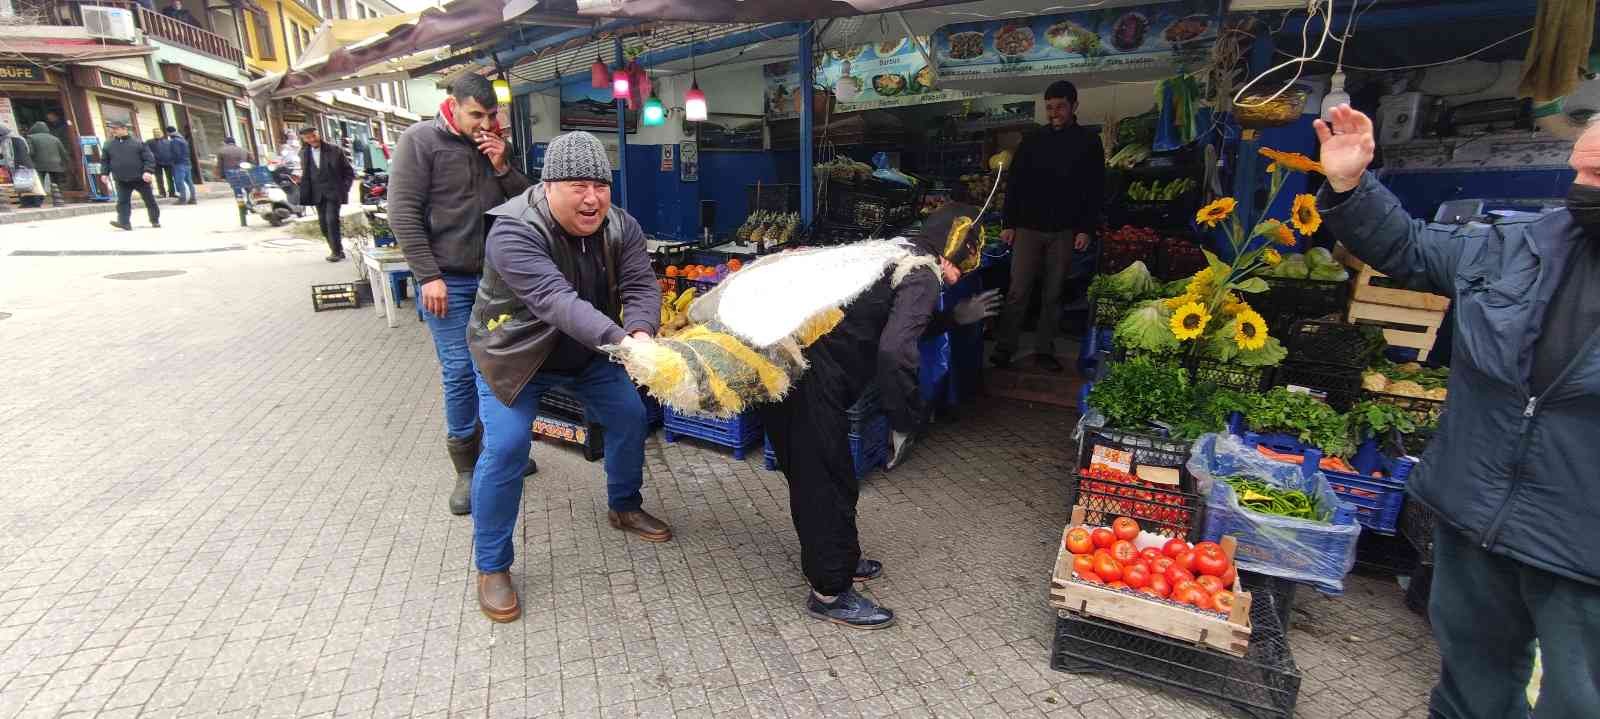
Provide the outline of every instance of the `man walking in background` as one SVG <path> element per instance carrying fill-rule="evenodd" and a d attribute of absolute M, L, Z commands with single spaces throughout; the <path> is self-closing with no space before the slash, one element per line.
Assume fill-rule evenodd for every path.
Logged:
<path fill-rule="evenodd" d="M 174 191 L 178 198 L 178 204 L 197 205 L 197 191 L 192 179 L 191 147 L 187 140 L 172 126 L 168 126 L 166 130 L 169 142 L 167 149 L 172 166 Z"/>
<path fill-rule="evenodd" d="M 331 252 L 325 259 L 329 262 L 338 262 L 345 259 L 342 243 L 341 210 L 356 175 L 348 158 L 340 148 L 323 141 L 318 130 L 313 127 L 305 127 L 300 132 L 302 143 L 300 159 L 302 169 L 301 204 L 316 207 L 320 227 Z"/>
<path fill-rule="evenodd" d="M 401 137 L 390 174 L 388 205 L 390 226 L 418 285 L 419 297 L 440 364 L 446 416 L 446 448 L 455 470 L 454 487 L 447 502 L 450 513 L 462 516 L 471 512 L 471 478 L 480 452 L 479 401 L 472 360 L 467 347 L 467 328 L 483 267 L 485 237 L 490 227 L 487 212 L 530 187 L 529 179 L 511 167 L 495 116 L 497 100 L 489 79 L 469 73 L 455 81 L 435 120 L 410 127 Z M 530 455 L 524 477 L 538 470 Z"/>
<path fill-rule="evenodd" d="M 156 161 L 148 146 L 132 139 L 127 122 L 114 121 L 109 124 L 114 137 L 103 149 L 104 170 L 112 179 L 117 191 L 117 219 L 109 224 L 120 229 L 131 230 L 131 195 L 137 191 L 145 205 L 152 227 L 159 228 L 159 206 L 153 194 L 151 184 L 157 169 Z"/>
<path fill-rule="evenodd" d="M 224 137 L 224 146 L 217 152 L 217 176 L 228 182 L 235 196 L 241 227 L 247 226 L 248 208 L 248 199 L 245 195 L 245 189 L 248 184 L 240 165 L 249 160 L 246 151 L 238 145 L 233 137 Z"/>
<path fill-rule="evenodd" d="M 161 129 L 157 128 L 153 133 L 151 139 L 144 143 L 156 161 L 155 184 L 159 197 L 164 199 L 174 197 L 175 190 L 172 170 L 169 154 L 170 141 Z"/>
<path fill-rule="evenodd" d="M 1051 84 L 1044 95 L 1049 124 L 1028 134 L 1015 151 L 1012 166 L 1005 171 L 1007 186 L 1001 239 L 1013 247 L 1010 284 L 997 334 L 997 346 L 992 360 L 996 367 L 1009 367 L 1018 348 L 1023 321 L 1034 296 L 1034 284 L 1042 278 L 1043 284 L 1035 344 L 1038 366 L 1055 373 L 1064 369 L 1055 354 L 1054 340 L 1060 324 L 1062 297 L 1074 250 L 1084 250 L 1100 221 L 1104 175 L 1104 151 L 1099 136 L 1077 124 L 1078 92 L 1073 84 L 1063 80 Z"/>
<path fill-rule="evenodd" d="M 54 207 L 60 207 L 64 205 L 61 185 L 69 160 L 66 149 L 55 135 L 51 133 L 46 123 L 42 121 L 34 123 L 27 139 L 35 169 L 45 192 L 50 196 Z"/>

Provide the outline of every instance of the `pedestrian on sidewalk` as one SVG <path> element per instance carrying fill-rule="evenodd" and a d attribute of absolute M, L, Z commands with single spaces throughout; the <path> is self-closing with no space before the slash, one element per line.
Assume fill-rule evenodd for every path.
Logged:
<path fill-rule="evenodd" d="M 145 143 L 146 147 L 150 150 L 156 161 L 155 184 L 159 197 L 165 199 L 174 197 L 175 188 L 169 155 L 170 141 L 160 127 L 153 131 L 152 138 Z"/>
<path fill-rule="evenodd" d="M 1034 297 L 1035 283 L 1043 282 L 1035 341 L 1037 366 L 1052 372 L 1062 372 L 1063 366 L 1056 357 L 1055 336 L 1059 329 L 1063 294 L 1075 251 L 1084 251 L 1100 221 L 1104 176 L 1104 152 L 1099 136 L 1077 123 L 1078 93 L 1073 83 L 1063 80 L 1051 84 L 1044 94 L 1048 125 L 1032 130 L 1016 149 L 1011 165 L 1005 172 L 1007 188 L 1002 218 L 1002 240 L 1013 247 L 1010 285 L 996 334 L 997 344 L 992 361 L 996 367 L 1009 368 L 1020 343 L 1022 325 Z"/>
<path fill-rule="evenodd" d="M 446 449 L 454 467 L 454 488 L 446 504 L 452 515 L 470 514 L 472 475 L 480 453 L 479 402 L 474 370 L 467 344 L 467 327 L 483 269 L 484 243 L 491 222 L 486 213 L 530 187 L 529 179 L 510 165 L 496 116 L 497 97 L 488 78 L 468 73 L 455 81 L 435 120 L 410 127 L 399 139 L 400 152 L 390 172 L 388 222 L 413 274 L 440 365 L 446 417 Z M 530 455 L 524 477 L 538 470 Z"/>
<path fill-rule="evenodd" d="M 342 244 L 341 211 L 356 175 L 348 158 L 339 147 L 323 141 L 318 130 L 308 126 L 299 131 L 302 141 L 300 160 L 303 172 L 300 194 L 301 204 L 316 207 L 319 224 L 331 252 L 325 259 L 329 262 L 338 262 L 346 259 Z"/>
<path fill-rule="evenodd" d="M 128 124 L 122 121 L 113 121 L 109 124 L 114 137 L 103 149 L 104 172 L 110 176 L 117 189 L 117 219 L 109 224 L 124 230 L 131 230 L 131 195 L 137 191 L 145 206 L 152 227 L 159 228 L 160 209 L 152 190 L 151 184 L 155 177 L 157 164 L 149 147 L 132 138 Z"/>
<path fill-rule="evenodd" d="M 179 133 L 176 127 L 168 126 L 166 130 L 169 143 L 168 150 L 173 170 L 174 190 L 179 200 L 177 204 L 197 205 L 197 191 L 192 179 L 191 147 L 187 140 Z"/>
<path fill-rule="evenodd" d="M 474 472 L 471 499 L 479 607 L 494 622 L 508 622 L 520 617 L 520 604 L 509 574 L 524 482 L 521 475 L 531 443 L 530 429 L 545 390 L 566 386 L 584 403 L 585 412 L 604 427 L 609 525 L 655 543 L 672 539 L 671 527 L 642 509 L 644 443 L 647 432 L 643 402 L 627 372 L 597 352 L 599 347 L 649 339 L 658 330 L 661 295 L 647 253 L 644 233 L 635 218 L 610 203 L 612 170 L 603 144 L 587 132 L 574 132 L 555 138 L 548 146 L 541 182 L 490 212 L 496 219 L 488 234 L 483 272 L 468 331 L 469 346 L 479 374 L 480 415 L 484 426 L 483 448 Z"/>
<path fill-rule="evenodd" d="M 66 148 L 50 130 L 44 121 L 34 123 L 27 139 L 35 168 L 44 191 L 50 196 L 54 207 L 63 207 L 62 184 L 66 169 L 70 161 Z"/>
<path fill-rule="evenodd" d="M 249 160 L 245 150 L 236 144 L 236 140 L 232 136 L 224 137 L 224 145 L 217 153 L 217 176 L 225 179 L 234 193 L 239 212 L 240 226 L 247 226 L 247 199 L 245 195 L 246 179 L 240 165 Z"/>
<path fill-rule="evenodd" d="M 7 174 L 14 179 L 18 169 L 31 167 L 30 151 L 26 141 L 12 133 L 11 127 L 0 125 L 0 168 L 4 168 Z M 5 202 L 5 195 L 0 192 L 0 212 L 11 212 Z"/>

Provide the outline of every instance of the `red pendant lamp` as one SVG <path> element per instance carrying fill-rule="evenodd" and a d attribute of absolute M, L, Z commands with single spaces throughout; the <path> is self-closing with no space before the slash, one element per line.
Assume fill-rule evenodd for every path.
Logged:
<path fill-rule="evenodd" d="M 605 88 L 611 85 L 612 80 L 611 73 L 608 67 L 598 55 L 596 60 L 591 66 L 591 87 L 597 89 Z"/>

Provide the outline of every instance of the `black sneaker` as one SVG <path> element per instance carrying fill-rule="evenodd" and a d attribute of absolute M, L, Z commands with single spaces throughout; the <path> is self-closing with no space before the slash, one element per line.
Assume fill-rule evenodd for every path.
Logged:
<path fill-rule="evenodd" d="M 159 222 L 153 221 L 151 224 L 152 228 L 158 229 L 162 227 L 161 226 Z"/>
<path fill-rule="evenodd" d="M 1065 368 L 1055 356 L 1047 354 L 1040 354 L 1036 356 L 1036 364 L 1041 368 L 1053 373 L 1061 373 Z"/>
<path fill-rule="evenodd" d="M 330 255 L 325 258 L 326 262 L 335 263 L 343 261 L 346 258 L 344 254 L 340 253 L 342 254 Z"/>
<path fill-rule="evenodd" d="M 853 580 L 857 582 L 866 582 L 877 578 L 881 576 L 883 568 L 882 562 L 861 558 L 853 575 Z"/>
<path fill-rule="evenodd" d="M 120 229 L 127 231 L 131 231 L 133 229 L 130 224 L 123 223 L 118 221 L 110 221 L 109 223 L 112 227 Z"/>
<path fill-rule="evenodd" d="M 534 457 L 530 455 L 528 461 L 523 470 L 522 476 L 525 477 L 531 476 L 538 473 L 539 469 Z"/>
<path fill-rule="evenodd" d="M 852 589 L 840 594 L 830 603 L 825 603 L 817 597 L 814 591 L 808 592 L 806 607 L 806 612 L 815 618 L 858 629 L 873 630 L 885 628 L 891 625 L 895 618 L 893 611 L 882 607 Z"/>

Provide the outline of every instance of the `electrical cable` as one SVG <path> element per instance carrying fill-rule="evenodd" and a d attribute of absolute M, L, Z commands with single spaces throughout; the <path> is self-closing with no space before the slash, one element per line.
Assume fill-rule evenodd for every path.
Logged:
<path fill-rule="evenodd" d="M 1527 29 L 1501 39 L 1478 49 L 1457 57 L 1441 61 L 1418 64 L 1384 68 L 1376 68 L 1351 65 L 1344 65 L 1345 68 L 1370 72 L 1394 72 L 1427 68 L 1450 64 L 1466 60 L 1507 42 L 1532 33 L 1535 29 L 1531 27 Z M 1315 62 L 1323 64 L 1332 64 L 1327 61 L 1312 59 L 1307 62 Z"/>
<path fill-rule="evenodd" d="M 1299 80 L 1304 70 L 1305 64 L 1318 58 L 1332 35 L 1331 31 L 1334 13 L 1334 0 L 1310 0 L 1306 21 L 1302 25 L 1302 54 L 1267 70 L 1259 74 L 1236 91 L 1233 100 L 1234 105 L 1238 107 L 1259 107 L 1269 104 L 1285 93 Z M 1244 103 L 1240 101 L 1249 89 L 1266 77 L 1293 64 L 1296 68 L 1294 76 L 1284 86 L 1268 97 L 1256 103 Z M 1311 19 L 1325 12 L 1326 16 L 1323 23 L 1323 34 L 1315 51 L 1307 55 L 1305 51 L 1309 43 L 1309 28 Z"/>

